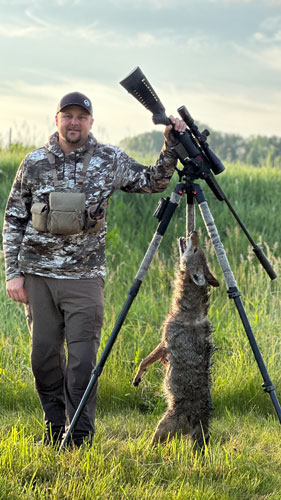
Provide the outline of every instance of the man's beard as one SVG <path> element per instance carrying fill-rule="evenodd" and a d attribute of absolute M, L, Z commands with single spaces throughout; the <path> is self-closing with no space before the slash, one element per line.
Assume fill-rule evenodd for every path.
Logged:
<path fill-rule="evenodd" d="M 81 140 L 81 131 L 79 130 L 75 130 L 75 132 L 79 132 L 79 134 L 76 139 L 71 139 L 68 137 L 68 133 L 71 131 L 67 131 L 65 135 L 65 139 L 68 144 L 76 144 L 80 142 Z"/>

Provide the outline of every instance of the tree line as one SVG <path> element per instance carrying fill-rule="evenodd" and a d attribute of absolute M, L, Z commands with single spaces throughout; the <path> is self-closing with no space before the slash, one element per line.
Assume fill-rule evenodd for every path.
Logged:
<path fill-rule="evenodd" d="M 222 161 L 233 163 L 239 162 L 259 167 L 264 166 L 281 168 L 281 137 L 275 136 L 268 137 L 264 136 L 252 136 L 245 138 L 239 135 L 219 132 L 213 130 L 208 127 L 210 134 L 208 138 L 208 144 Z M 158 154 L 163 144 L 163 134 L 158 131 L 153 131 L 137 135 L 133 137 L 123 139 L 120 143 L 120 147 L 130 154 L 137 153 L 144 156 L 152 155 L 153 156 Z M 200 125 L 200 131 L 203 129 Z"/>

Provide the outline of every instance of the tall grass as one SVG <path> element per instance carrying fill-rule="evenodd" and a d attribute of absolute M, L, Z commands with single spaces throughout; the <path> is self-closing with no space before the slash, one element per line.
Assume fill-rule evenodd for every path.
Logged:
<path fill-rule="evenodd" d="M 161 390 L 163 373 L 161 364 L 151 366 L 138 389 L 132 388 L 131 383 L 137 363 L 159 342 L 162 322 L 169 307 L 175 264 L 177 260 L 177 238 L 185 233 L 185 201 L 182 200 L 122 328 L 99 381 L 99 397 L 96 424 L 97 430 L 93 446 L 82 450 L 67 450 L 60 454 L 52 449 L 33 446 L 43 433 L 42 412 L 34 389 L 29 360 L 30 340 L 25 323 L 23 307 L 6 298 L 3 265 L 1 260 L 0 345 L 0 499 L 46 499 L 50 500 L 135 499 L 245 500 L 280 499 L 281 477 L 280 426 L 269 397 L 261 388 L 262 379 L 232 300 L 228 299 L 223 277 L 201 219 L 197 215 L 197 224 L 211 268 L 222 286 L 211 293 L 210 317 L 215 329 L 213 336 L 217 349 L 214 358 L 212 395 L 214 410 L 210 447 L 200 454 L 194 451 L 190 439 L 176 439 L 164 446 L 150 447 L 150 440 L 156 425 L 165 408 Z M 216 200 L 208 188 L 202 185 L 230 260 L 252 328 L 280 400 L 281 396 L 280 349 L 280 279 L 271 281 L 254 256 L 248 242 L 224 204 Z M 145 251 L 157 225 L 157 220 L 151 216 L 161 195 L 129 195 L 121 192 L 114 195 L 110 204 L 107 252 L 108 272 L 105 291 L 106 305 L 101 352 L 120 312 Z M 273 169 L 258 169 L 232 165 L 217 179 L 255 240 L 260 241 L 276 272 L 280 274 L 279 224 L 278 219 L 280 183 L 280 172 Z M 1 194 L 2 208 L 9 189 L 14 166 L 7 161 L 5 168 L 0 154 L 1 169 L 11 176 Z M 175 178 L 165 195 L 173 189 Z"/>

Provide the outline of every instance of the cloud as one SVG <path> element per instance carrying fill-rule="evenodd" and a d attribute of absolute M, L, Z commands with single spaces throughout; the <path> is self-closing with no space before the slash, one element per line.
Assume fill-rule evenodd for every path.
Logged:
<path fill-rule="evenodd" d="M 187 48 L 191 48 L 196 51 L 210 46 L 210 41 L 206 36 L 202 35 L 187 37 L 186 35 L 174 34 L 172 28 L 161 28 L 155 33 L 140 30 L 135 32 L 133 37 L 130 33 L 124 33 L 120 31 L 112 29 L 102 29 L 98 27 L 97 23 L 93 23 L 86 25 L 73 24 L 67 25 L 58 24 L 47 21 L 35 15 L 29 9 L 25 11 L 27 20 L 20 20 L 16 18 L 7 23 L 0 26 L 0 35 L 10 38 L 39 39 L 49 39 L 52 37 L 68 38 L 72 40 L 81 41 L 96 45 L 102 45 L 102 47 L 115 48 L 123 50 L 136 49 L 151 49 L 155 47 L 164 49 L 166 47 L 178 46 L 182 49 Z"/>
<path fill-rule="evenodd" d="M 267 35 L 261 32 L 258 32 L 254 33 L 253 38 L 256 41 L 265 43 L 269 43 L 280 42 L 281 40 L 281 29 L 277 31 L 270 36 Z"/>
<path fill-rule="evenodd" d="M 13 24 L 8 24 L 0 26 L 0 36 L 2 36 L 8 38 L 32 38 L 36 36 L 40 30 L 36 27 L 28 26 L 16 26 Z"/>
<path fill-rule="evenodd" d="M 223 4 L 248 4 L 253 2 L 255 0 L 206 0 L 210 3 Z"/>
<path fill-rule="evenodd" d="M 273 70 L 280 72 L 281 70 L 281 15 L 267 17 L 261 21 L 257 31 L 254 32 L 250 38 L 248 45 L 241 45 L 235 44 L 234 49 L 243 56 L 257 63 L 262 68 L 270 68 Z"/>
<path fill-rule="evenodd" d="M 135 1 L 129 0 L 107 0 L 106 4 L 107 3 L 112 5 L 123 10 L 128 8 L 133 9 L 147 9 L 151 10 L 170 9 L 171 7 L 171 0 L 133 0 Z M 175 8 L 186 5 L 190 0 L 173 0 L 173 8 Z"/>
<path fill-rule="evenodd" d="M 281 47 L 276 45 L 268 48 L 258 50 L 257 47 L 252 49 L 247 49 L 242 46 L 234 45 L 235 49 L 241 54 L 249 59 L 259 63 L 260 66 L 264 68 L 270 68 L 281 72 Z"/>
<path fill-rule="evenodd" d="M 276 7 L 281 6 L 281 0 L 264 0 L 265 4 L 269 6 Z"/>
<path fill-rule="evenodd" d="M 262 30 L 271 32 L 273 30 L 280 29 L 281 27 L 281 14 L 280 16 L 270 17 L 269 17 L 262 21 L 262 22 L 260 25 L 260 26 Z"/>
<path fill-rule="evenodd" d="M 25 19 L 14 18 L 10 19 L 7 23 L 0 26 L 0 36 L 9 38 L 42 39 L 43 37 L 48 38 L 59 35 L 62 40 L 62 37 L 88 42 L 93 44 L 102 43 L 104 47 L 117 47 L 124 48 L 137 47 L 141 48 L 145 47 L 158 46 L 169 43 L 168 40 L 159 39 L 151 33 L 145 32 L 139 32 L 132 36 L 128 35 L 108 29 L 99 29 L 96 23 L 92 23 L 87 25 L 72 24 L 68 25 L 57 24 L 46 20 L 33 14 L 33 12 L 28 8 L 25 12 Z M 59 1 L 68 1 L 66 0 L 56 0 Z"/>
<path fill-rule="evenodd" d="M 257 54 L 255 58 L 266 67 L 269 67 L 278 71 L 281 72 L 281 47 L 279 46 L 275 46 L 261 51 Z"/>
<path fill-rule="evenodd" d="M 103 47 L 128 48 L 136 47 L 141 48 L 163 45 L 163 40 L 160 40 L 151 33 L 145 32 L 136 33 L 134 37 L 113 31 L 107 31 L 98 29 L 96 25 L 92 25 L 77 27 L 72 27 L 69 34 L 69 29 L 65 30 L 60 29 L 64 36 L 75 36 L 82 40 L 92 43 L 102 42 Z"/>
<path fill-rule="evenodd" d="M 26 19 L 23 20 L 15 17 L 6 23 L 0 26 L 0 35 L 10 38 L 38 38 L 42 39 L 43 35 L 47 38 L 60 34 L 60 37 L 71 37 L 72 40 L 76 38 L 91 42 L 95 42 L 99 40 L 104 40 L 111 39 L 113 33 L 108 31 L 98 30 L 94 24 L 80 26 L 76 24 L 69 26 L 49 22 L 33 14 L 30 10 L 25 10 Z"/>
<path fill-rule="evenodd" d="M 110 4 L 120 8 L 128 7 L 137 9 L 138 8 L 146 8 L 158 10 L 163 9 L 171 9 L 171 3 L 173 8 L 184 7 L 188 5 L 194 5 L 194 0 L 173 0 L 173 2 L 170 0 L 134 0 L 133 2 L 130 0 L 107 0 Z M 241 4 L 245 4 L 254 3 L 256 0 L 197 0 L 197 3 L 206 4 Z M 280 2 L 281 0 L 263 0 L 269 2 Z"/>
<path fill-rule="evenodd" d="M 266 43 L 273 43 L 281 41 L 281 16 L 277 16 L 273 17 L 269 17 L 264 20 L 260 25 L 258 31 L 254 33 L 253 38 L 256 41 Z"/>
<path fill-rule="evenodd" d="M 36 17 L 32 14 L 30 10 L 25 10 L 25 16 L 32 21 L 32 23 L 28 22 L 25 18 L 19 18 L 15 16 L 9 19 L 6 24 L 2 23 L 0 27 L 0 35 L 10 38 L 32 38 L 41 37 L 43 32 L 48 33 L 50 26 L 48 23 Z"/>
<path fill-rule="evenodd" d="M 207 50 L 216 45 L 215 39 L 211 38 L 204 34 L 190 34 L 175 32 L 173 27 L 158 26 L 156 31 L 147 31 L 141 26 L 139 30 L 136 28 L 133 34 L 129 31 L 124 31 L 119 28 L 109 25 L 106 29 L 99 27 L 98 22 L 88 24 L 70 23 L 68 24 L 56 23 L 40 16 L 35 15 L 31 9 L 27 9 L 23 18 L 14 17 L 9 19 L 7 23 L 0 26 L 0 36 L 9 38 L 36 39 L 41 41 L 59 37 L 60 40 L 67 39 L 75 40 L 76 45 L 81 41 L 85 43 L 104 48 L 115 49 L 120 49 L 121 52 L 136 49 L 150 49 L 157 48 L 163 50 L 167 50 L 168 54 L 174 50 L 183 52 L 190 49 L 194 52 L 200 52 Z"/>
<path fill-rule="evenodd" d="M 42 5 L 42 0 L 0 0 L 0 6 L 24 7 L 28 7 L 29 8 L 33 5 L 36 7 Z M 53 5 L 63 6 L 67 4 L 76 5 L 80 4 L 84 0 L 50 0 L 48 1 L 49 5 L 55 4 Z"/>
<path fill-rule="evenodd" d="M 36 5 L 36 0 L 0 0 L 0 6 L 9 6 L 18 7 L 25 6 L 29 5 L 29 6 L 33 4 Z"/>
<path fill-rule="evenodd" d="M 258 0 L 201 0 L 205 3 L 212 3 L 221 4 L 238 5 L 249 4 L 251 3 L 256 4 Z M 281 6 L 281 0 L 261 0 L 262 3 L 269 7 L 276 7 Z"/>

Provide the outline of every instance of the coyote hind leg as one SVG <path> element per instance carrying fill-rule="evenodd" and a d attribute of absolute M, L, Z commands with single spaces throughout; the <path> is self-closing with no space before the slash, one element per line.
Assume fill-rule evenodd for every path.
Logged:
<path fill-rule="evenodd" d="M 163 443 L 173 438 L 177 435 L 190 435 L 196 446 L 200 449 L 209 444 L 209 431 L 208 426 L 205 421 L 205 425 L 200 421 L 192 422 L 193 419 L 182 413 L 178 413 L 175 409 L 168 409 L 158 424 L 154 435 L 152 439 L 152 444 Z"/>
<path fill-rule="evenodd" d="M 163 443 L 169 440 L 174 437 L 179 430 L 179 424 L 177 415 L 171 410 L 168 410 L 164 415 L 158 424 L 154 435 L 152 439 L 152 444 L 157 444 L 157 442 Z"/>
<path fill-rule="evenodd" d="M 160 359 L 164 363 L 168 362 L 167 361 L 167 349 L 164 345 L 164 342 L 161 342 L 149 355 L 142 360 L 140 364 L 136 375 L 133 380 L 133 385 L 137 387 L 140 383 L 144 373 L 146 371 L 147 367 L 154 363 L 156 361 Z"/>

